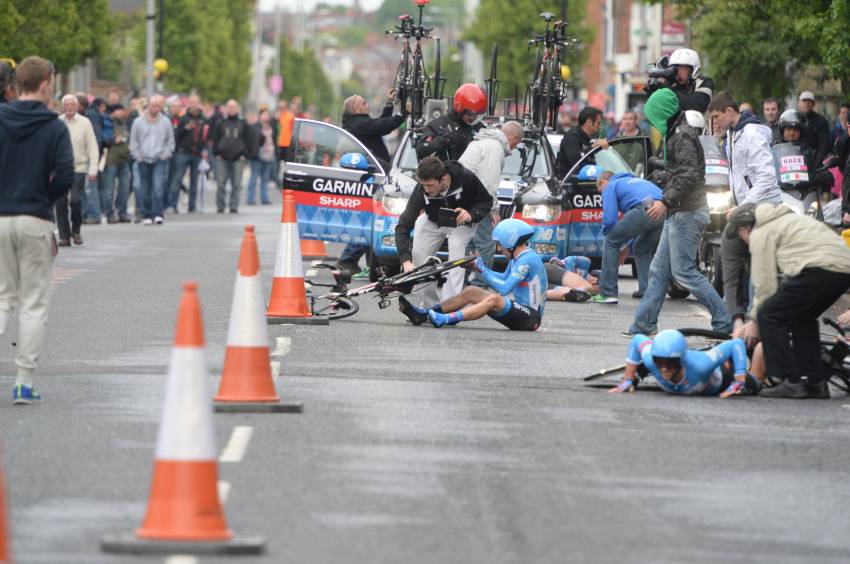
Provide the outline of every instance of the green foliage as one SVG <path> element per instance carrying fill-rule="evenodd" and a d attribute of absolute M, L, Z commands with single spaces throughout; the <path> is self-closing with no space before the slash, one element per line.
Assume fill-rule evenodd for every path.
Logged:
<path fill-rule="evenodd" d="M 108 42 L 109 27 L 108 0 L 0 0 L 0 52 L 19 61 L 29 55 L 38 55 L 52 61 L 58 71 L 66 71 L 89 58 L 101 54 Z"/>
<path fill-rule="evenodd" d="M 282 97 L 289 99 L 300 95 L 304 109 L 314 104 L 318 110 L 320 118 L 326 115 L 337 115 L 339 112 L 331 84 L 324 72 L 320 63 L 310 48 L 300 51 L 292 47 L 284 40 L 281 45 L 281 61 L 284 86 Z"/>
<path fill-rule="evenodd" d="M 535 56 L 534 51 L 527 48 L 527 41 L 536 33 L 542 33 L 546 25 L 538 15 L 543 12 L 560 13 L 560 2 L 556 0 L 481 0 L 475 14 L 475 20 L 464 35 L 473 41 L 489 62 L 489 55 L 494 43 L 499 45 L 498 71 L 502 93 L 513 93 L 515 85 L 519 86 L 520 97 L 525 91 L 526 85 L 533 75 Z M 568 7 L 569 34 L 582 42 L 578 48 L 567 53 L 563 60 L 571 67 L 573 75 L 572 81 L 581 84 L 580 67 L 587 58 L 587 49 L 593 41 L 594 30 L 584 23 L 586 8 L 586 0 L 570 0 Z M 484 72 L 489 72 L 488 61 Z"/>

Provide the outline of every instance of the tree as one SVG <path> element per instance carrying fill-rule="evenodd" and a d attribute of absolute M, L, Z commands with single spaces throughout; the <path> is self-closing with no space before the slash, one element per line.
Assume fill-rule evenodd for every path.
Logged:
<path fill-rule="evenodd" d="M 19 61 L 28 56 L 37 55 L 50 60 L 58 71 L 64 72 L 92 57 L 99 55 L 107 44 L 109 25 L 108 0 L 64 0 L 59 2 L 51 0 L 0 0 L 0 30 L 0 52 Z"/>
<path fill-rule="evenodd" d="M 310 48 L 300 51 L 294 48 L 284 39 L 281 44 L 281 60 L 284 83 L 283 97 L 290 99 L 296 96 L 301 97 L 305 109 L 311 105 L 315 105 L 321 115 L 316 117 L 338 114 L 337 104 L 332 86 L 314 53 Z"/>
<path fill-rule="evenodd" d="M 536 33 L 542 33 L 546 25 L 539 16 L 542 12 L 559 13 L 560 3 L 555 0 L 482 0 L 476 11 L 474 21 L 465 34 L 484 53 L 489 55 L 493 44 L 499 44 L 498 77 L 501 82 L 501 91 L 513 93 L 517 85 L 521 96 L 525 91 L 526 85 L 534 73 L 535 51 L 527 49 L 527 41 Z M 573 70 L 573 82 L 581 82 L 578 70 L 587 57 L 587 50 L 594 37 L 594 30 L 583 23 L 586 10 L 584 0 L 571 0 L 568 9 L 569 35 L 580 40 L 580 47 L 567 52 L 564 60 Z"/>

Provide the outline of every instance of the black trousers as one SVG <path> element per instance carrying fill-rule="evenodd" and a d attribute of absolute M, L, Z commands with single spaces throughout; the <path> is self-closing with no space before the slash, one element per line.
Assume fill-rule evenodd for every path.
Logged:
<path fill-rule="evenodd" d="M 804 269 L 801 274 L 782 283 L 777 292 L 757 310 L 757 320 L 764 351 L 768 375 L 795 383 L 799 382 L 802 374 L 806 376 L 811 384 L 823 381 L 819 339 L 819 318 L 850 286 L 850 273 L 838 273 L 816 268 Z"/>
<path fill-rule="evenodd" d="M 61 198 L 55 202 L 56 222 L 59 233 L 60 240 L 70 240 L 72 234 L 80 234 L 82 219 L 81 206 L 86 184 L 86 173 L 75 173 L 73 183 L 70 191 Z M 69 223 L 69 200 L 70 202 L 70 226 Z"/>
<path fill-rule="evenodd" d="M 730 315 L 733 319 L 745 317 L 749 294 L 749 277 L 747 271 L 747 266 L 750 261 L 749 248 L 740 238 L 728 239 L 724 236 L 721 240 L 720 248 L 724 294 L 724 300 Z"/>

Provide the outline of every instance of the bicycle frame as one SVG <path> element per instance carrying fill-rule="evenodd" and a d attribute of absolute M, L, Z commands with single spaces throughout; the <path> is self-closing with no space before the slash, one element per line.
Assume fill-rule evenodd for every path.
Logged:
<path fill-rule="evenodd" d="M 406 14 L 399 17 L 400 22 L 394 30 L 387 30 L 384 35 L 392 35 L 395 40 L 401 39 L 403 43 L 402 48 L 402 57 L 396 77 L 396 87 L 398 91 L 398 97 L 403 113 L 407 110 L 408 98 L 412 96 L 410 112 L 410 116 L 414 124 L 418 123 L 423 118 L 428 77 L 424 70 L 424 61 L 421 46 L 422 39 L 431 39 L 432 28 L 427 28 L 422 25 L 422 17 L 424 8 L 429 0 L 417 0 L 419 11 L 418 22 L 414 22 L 413 18 Z M 411 49 L 410 40 L 415 40 L 415 47 Z M 435 77 L 439 89 L 439 76 Z"/>

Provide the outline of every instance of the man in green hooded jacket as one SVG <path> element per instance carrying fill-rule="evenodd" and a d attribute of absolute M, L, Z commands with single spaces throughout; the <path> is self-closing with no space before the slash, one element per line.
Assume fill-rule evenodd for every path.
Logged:
<path fill-rule="evenodd" d="M 731 320 L 724 302 L 696 266 L 696 258 L 702 233 L 709 221 L 705 192 L 704 175 L 705 166 L 703 150 L 698 138 L 700 132 L 688 122 L 688 112 L 681 111 L 676 94 L 669 89 L 660 89 L 651 95 L 644 107 L 644 113 L 652 125 L 664 135 L 662 147 L 665 164 L 665 170 L 653 179 L 662 189 L 662 199 L 654 203 L 646 212 L 652 220 L 667 214 L 660 241 L 651 265 L 649 281 L 644 295 L 636 311 L 634 321 L 626 334 L 642 333 L 650 335 L 657 331 L 658 316 L 663 305 L 668 288 L 673 280 L 693 294 L 710 311 L 713 330 L 731 332 Z"/>

